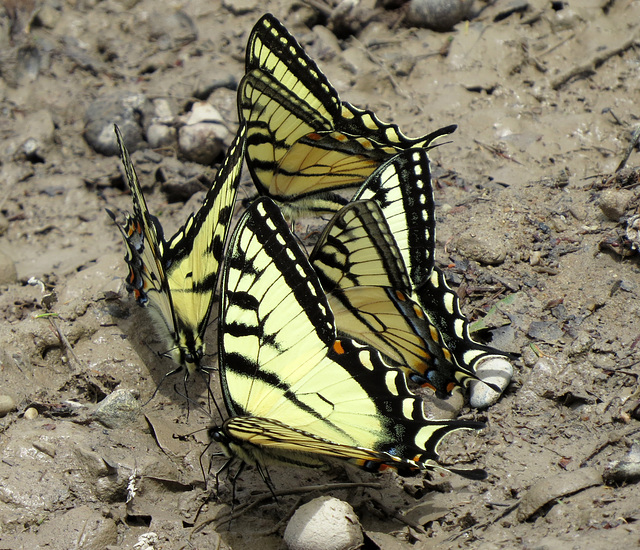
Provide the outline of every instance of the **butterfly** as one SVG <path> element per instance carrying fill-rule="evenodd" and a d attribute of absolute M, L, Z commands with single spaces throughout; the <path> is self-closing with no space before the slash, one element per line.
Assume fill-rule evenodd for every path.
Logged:
<path fill-rule="evenodd" d="M 408 390 L 404 373 L 388 365 L 375 349 L 346 338 L 337 338 L 333 315 L 318 277 L 291 232 L 279 208 L 270 198 L 262 197 L 251 204 L 234 230 L 225 259 L 222 278 L 219 341 L 219 372 L 224 400 L 229 417 L 222 423 L 209 429 L 211 439 L 221 445 L 228 456 L 257 466 L 266 482 L 265 467 L 272 462 L 324 469 L 333 460 L 347 461 L 369 471 L 392 469 L 406 475 L 439 467 L 437 449 L 443 438 L 456 429 L 482 429 L 483 423 L 458 420 L 431 420 L 424 417 L 422 401 Z M 485 472 L 476 470 L 452 470 L 475 479 L 484 478 Z"/>
<path fill-rule="evenodd" d="M 168 353 L 179 366 L 169 374 L 185 369 L 185 377 L 201 369 L 205 350 L 204 335 L 206 330 L 214 296 L 229 223 L 233 214 L 235 198 L 241 172 L 244 150 L 246 127 L 242 124 L 238 133 L 230 147 L 201 208 L 187 219 L 186 223 L 166 242 L 160 221 L 148 211 L 137 175 L 118 128 L 115 129 L 127 180 L 132 193 L 133 215 L 127 213 L 123 227 L 117 223 L 115 213 L 106 210 L 120 230 L 127 250 L 126 261 L 130 270 L 126 281 L 138 304 L 147 308 L 157 333 L 170 351 Z"/>
<path fill-rule="evenodd" d="M 455 130 L 455 125 L 445 127 L 420 138 L 409 138 L 403 135 L 397 126 L 380 121 L 373 112 L 359 109 L 340 100 L 338 93 L 325 76 L 281 23 L 272 14 L 266 14 L 256 23 L 249 37 L 246 54 L 246 72 L 238 89 L 238 108 L 240 120 L 247 123 L 247 165 L 260 194 L 270 197 L 280 204 L 287 218 L 306 213 L 333 213 L 348 201 L 336 191 L 359 186 L 386 160 L 400 151 L 412 147 L 429 147 L 434 140 Z"/>
<path fill-rule="evenodd" d="M 429 333 L 439 334 L 434 340 L 441 341 L 452 357 L 451 361 L 455 366 L 457 379 L 465 384 L 476 378 L 479 364 L 496 361 L 492 364 L 507 370 L 509 354 L 476 341 L 471 337 L 469 320 L 461 313 L 459 297 L 448 285 L 444 273 L 435 263 L 435 210 L 428 155 L 424 149 L 408 149 L 391 158 L 376 171 L 355 194 L 353 200 L 374 200 L 379 204 L 405 264 L 410 283 L 409 295 L 423 310 L 428 320 Z M 501 394 L 499 387 L 485 381 L 488 386 Z"/>

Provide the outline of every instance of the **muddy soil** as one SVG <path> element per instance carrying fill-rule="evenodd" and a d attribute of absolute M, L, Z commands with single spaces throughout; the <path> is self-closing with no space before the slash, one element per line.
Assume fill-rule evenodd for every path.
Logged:
<path fill-rule="evenodd" d="M 371 540 L 371 548 L 497 548 L 600 549 L 640 547 L 640 491 L 637 486 L 640 437 L 640 312 L 637 231 L 632 222 L 638 205 L 639 151 L 632 149 L 624 171 L 614 175 L 638 127 L 640 96 L 640 3 L 630 0 L 475 2 L 476 16 L 444 34 L 402 25 L 403 10 L 383 11 L 363 2 L 336 36 L 328 28 L 326 3 L 188 1 L 108 0 L 5 2 L 1 19 L 0 91 L 2 114 L 0 165 L 0 394 L 11 396 L 16 406 L 0 420 L 0 539 L 2 548 L 200 548 L 280 548 L 288 514 L 311 496 L 329 493 L 352 504 Z M 126 292 L 123 281 L 126 271 L 120 234 L 104 211 L 131 209 L 117 158 L 97 154 L 83 139 L 85 113 L 96 98 L 127 91 L 166 101 L 177 118 L 200 97 L 218 108 L 232 136 L 238 126 L 233 86 L 242 76 L 244 48 L 250 29 L 264 11 L 272 11 L 297 36 L 345 99 L 399 125 L 409 135 L 420 135 L 454 122 L 460 129 L 432 153 L 438 224 L 437 260 L 460 290 L 466 314 L 480 321 L 481 335 L 503 349 L 520 354 L 513 381 L 500 401 L 484 412 L 463 408 L 462 416 L 486 420 L 487 430 L 448 438 L 441 451 L 447 463 L 486 468 L 490 478 L 474 482 L 447 473 L 427 481 L 336 470 L 328 474 L 273 467 L 273 481 L 280 490 L 308 485 L 330 485 L 320 492 L 264 500 L 239 515 L 241 505 L 257 501 L 267 489 L 250 467 L 238 479 L 236 517 L 230 524 L 231 482 L 221 475 L 217 499 L 202 472 L 219 469 L 225 460 L 207 449 L 206 427 L 212 422 L 205 380 L 192 380 L 186 390 L 176 376 L 155 389 L 171 367 L 142 310 Z M 173 146 L 152 150 L 143 144 L 134 157 L 151 208 L 170 235 L 201 202 L 204 191 L 177 203 L 161 189 L 162 171 L 180 184 L 195 173 L 209 179 L 215 169 L 184 161 Z M 116 418 L 108 427 L 96 419 L 96 405 L 118 390 L 144 404 L 141 414 Z M 334 489 L 330 483 L 349 481 L 378 482 L 379 488 Z M 246 170 L 240 195 L 253 195 Z"/>

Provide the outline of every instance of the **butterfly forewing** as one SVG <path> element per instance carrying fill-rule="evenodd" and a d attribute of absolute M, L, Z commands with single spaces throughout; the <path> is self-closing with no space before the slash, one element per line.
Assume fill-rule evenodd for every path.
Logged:
<path fill-rule="evenodd" d="M 435 210 L 428 158 L 425 149 L 410 149 L 395 156 L 378 169 L 356 193 L 354 200 L 373 199 L 379 204 L 398 245 L 411 279 L 411 290 L 407 293 L 417 301 L 428 321 L 428 330 L 420 332 L 428 343 L 430 335 L 433 341 L 440 344 L 447 362 L 455 364 L 456 378 L 463 383 L 477 377 L 475 367 L 481 360 L 491 356 L 504 357 L 508 355 L 472 340 L 469 331 L 469 321 L 460 310 L 458 296 L 447 285 L 443 274 L 435 265 Z"/>
<path fill-rule="evenodd" d="M 248 123 L 247 162 L 259 192 L 285 204 L 288 213 L 305 212 L 335 212 L 346 203 L 345 199 L 333 191 L 361 185 L 377 167 L 398 151 L 411 147 L 428 147 L 432 141 L 455 130 L 453 125 L 419 138 L 406 138 L 396 126 L 382 122 L 372 112 L 358 109 L 340 100 L 337 92 L 282 24 L 268 13 L 254 26 L 248 42 L 246 62 L 246 74 L 239 87 L 238 101 L 239 117 Z"/>
<path fill-rule="evenodd" d="M 429 160 L 425 149 L 410 149 L 391 158 L 374 173 L 354 196 L 354 200 L 373 199 L 379 204 L 403 258 L 410 280 L 411 287 L 415 287 L 423 283 L 430 275 L 434 265 L 435 235 L 435 207 L 430 177 Z"/>

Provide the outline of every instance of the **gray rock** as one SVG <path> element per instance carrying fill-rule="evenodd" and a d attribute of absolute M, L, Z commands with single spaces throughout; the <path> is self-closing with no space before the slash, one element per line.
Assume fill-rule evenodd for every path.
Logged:
<path fill-rule="evenodd" d="M 438 31 L 449 31 L 458 23 L 469 16 L 473 0 L 411 0 L 407 17 L 407 23 L 420 27 L 424 27 Z"/>
<path fill-rule="evenodd" d="M 105 398 L 98 406 L 93 414 L 94 418 L 109 428 L 117 428 L 129 426 L 139 418 L 140 412 L 140 407 L 138 402 L 132 391 L 123 389 L 118 389 Z"/>
<path fill-rule="evenodd" d="M 503 263 L 506 258 L 506 248 L 501 240 L 489 234 L 477 235 L 469 233 L 460 236 L 456 242 L 456 249 L 463 255 L 468 258 L 483 264 L 496 265 Z"/>
<path fill-rule="evenodd" d="M 623 217 L 630 202 L 634 195 L 633 191 L 622 189 L 618 190 L 612 189 L 604 190 L 599 198 L 598 205 L 605 216 L 612 221 L 617 221 L 622 217 Z"/>
<path fill-rule="evenodd" d="M 103 96 L 95 100 L 87 109 L 85 116 L 84 138 L 92 149 L 106 156 L 115 156 L 119 154 L 114 129 L 114 124 L 118 125 L 126 146 L 130 154 L 142 147 L 143 141 L 143 131 L 138 121 L 141 113 L 143 119 L 151 119 L 153 108 L 151 102 L 142 94 L 127 92 L 118 92 Z"/>

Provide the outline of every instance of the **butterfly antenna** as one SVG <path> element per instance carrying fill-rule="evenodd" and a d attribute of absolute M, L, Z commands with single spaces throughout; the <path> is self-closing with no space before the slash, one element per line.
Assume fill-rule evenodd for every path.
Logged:
<path fill-rule="evenodd" d="M 185 399 L 187 403 L 187 412 L 186 421 L 188 422 L 190 414 L 190 410 L 192 403 L 195 408 L 200 408 L 200 404 L 196 401 L 189 397 L 188 392 L 186 381 L 188 377 L 185 375 L 183 382 L 184 393 L 181 393 L 178 389 L 178 383 L 174 384 L 173 388 L 175 393 L 179 396 Z"/>
<path fill-rule="evenodd" d="M 221 418 L 223 417 L 221 408 L 220 407 L 211 388 L 211 372 L 217 372 L 217 367 L 201 367 L 197 372 L 202 378 L 206 385 L 207 389 L 207 398 L 208 412 L 211 416 L 211 401 L 214 405 L 219 417 Z"/>
<path fill-rule="evenodd" d="M 179 366 L 174 369 L 170 371 L 165 374 L 157 385 L 156 388 L 150 398 L 146 402 L 142 404 L 142 407 L 146 406 L 150 401 L 154 399 L 166 379 L 180 372 L 184 368 L 181 366 Z M 161 356 L 166 357 L 165 355 L 159 354 Z"/>

